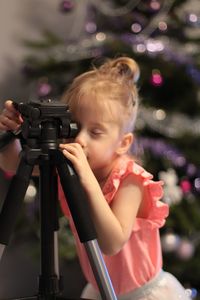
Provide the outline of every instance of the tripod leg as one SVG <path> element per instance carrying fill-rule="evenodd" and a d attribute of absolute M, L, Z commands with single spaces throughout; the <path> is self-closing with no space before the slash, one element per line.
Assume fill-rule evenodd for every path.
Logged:
<path fill-rule="evenodd" d="M 50 163 L 50 159 L 45 159 L 40 164 L 40 185 L 39 183 L 40 191 L 40 222 L 41 230 L 40 228 L 41 236 L 41 274 L 39 280 L 39 294 L 42 296 L 52 297 L 60 292 L 59 288 L 59 273 L 57 251 L 57 238 L 58 220 L 56 212 L 57 206 L 57 176 L 55 167 L 51 161 Z"/>
<path fill-rule="evenodd" d="M 69 207 L 81 242 L 84 243 L 91 265 L 98 286 L 103 300 L 110 300 L 117 299 L 107 270 L 100 250 L 96 239 L 96 235 L 92 221 L 89 215 L 89 209 L 88 204 L 87 197 L 82 187 L 78 177 L 74 170 L 72 165 L 68 163 L 66 159 L 60 151 L 57 151 L 56 156 L 56 164 L 65 196 L 68 202 Z"/>
<path fill-rule="evenodd" d="M 26 191 L 29 183 L 33 168 L 33 163 L 29 164 L 26 159 L 22 156 L 16 173 L 12 179 L 9 188 L 8 192 L 4 201 L 2 209 L 0 215 L 0 255 L 2 255 L 5 247 L 8 243 L 16 222 L 18 214 L 21 208 Z"/>
<path fill-rule="evenodd" d="M 93 240 L 85 243 L 84 244 L 87 254 L 89 258 L 90 262 L 96 281 L 98 284 L 101 293 L 102 299 L 117 299 L 114 291 L 112 285 L 109 275 L 98 244 L 97 240 Z"/>
<path fill-rule="evenodd" d="M 40 182 L 39 186 L 40 190 L 40 215 L 41 223 L 40 221 L 41 231 L 40 229 L 41 237 L 41 274 L 39 278 L 39 288 L 38 295 L 34 296 L 30 296 L 22 298 L 10 299 L 11 300 L 68 300 L 59 296 L 60 292 L 60 280 L 58 264 L 58 258 L 53 255 L 58 253 L 57 242 L 58 220 L 56 211 L 57 209 L 57 196 L 58 192 L 57 187 L 57 175 L 55 165 L 51 159 L 52 157 L 45 154 L 43 155 L 39 152 L 30 153 L 29 157 L 38 155 L 34 161 L 33 165 L 29 165 L 24 157 L 21 160 L 17 171 L 11 183 L 0 217 L 0 237 L 2 242 L 6 243 L 14 225 L 14 221 L 18 212 L 28 186 L 30 177 L 32 172 L 35 161 L 39 162 L 40 172 Z"/>

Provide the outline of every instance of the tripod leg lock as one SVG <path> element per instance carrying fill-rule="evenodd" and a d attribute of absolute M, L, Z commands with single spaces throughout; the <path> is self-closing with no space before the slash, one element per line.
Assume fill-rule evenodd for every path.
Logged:
<path fill-rule="evenodd" d="M 63 286 L 61 278 L 59 280 L 58 277 L 56 275 L 51 277 L 47 278 L 41 275 L 40 277 L 39 275 L 39 295 L 47 295 L 51 296 L 52 295 L 56 295 L 60 294 L 61 290 L 62 285 Z"/>

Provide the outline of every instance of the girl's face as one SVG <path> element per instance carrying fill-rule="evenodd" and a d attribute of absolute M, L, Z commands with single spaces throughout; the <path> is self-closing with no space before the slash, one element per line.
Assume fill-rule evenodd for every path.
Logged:
<path fill-rule="evenodd" d="M 111 100 L 106 101 L 108 102 L 101 104 L 98 108 L 98 104 L 88 107 L 88 105 L 82 105 L 74 114 L 75 120 L 79 126 L 80 130 L 78 134 L 75 139 L 75 142 L 80 144 L 96 177 L 99 181 L 106 177 L 111 170 L 114 163 L 118 156 L 118 149 L 120 148 L 123 134 L 120 129 L 119 121 L 120 109 L 121 108 L 120 104 Z"/>

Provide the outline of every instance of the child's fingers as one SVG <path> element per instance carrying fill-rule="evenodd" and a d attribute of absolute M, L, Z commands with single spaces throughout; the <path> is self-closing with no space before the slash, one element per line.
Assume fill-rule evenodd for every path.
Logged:
<path fill-rule="evenodd" d="M 4 117 L 12 120 L 15 121 L 20 124 L 21 123 L 18 115 L 14 112 L 10 111 L 6 109 L 5 108 L 2 112 L 2 116 L 4 116 Z"/>
<path fill-rule="evenodd" d="M 20 113 L 16 110 L 13 104 L 13 101 L 9 100 L 8 99 L 5 103 L 4 107 L 6 108 L 4 109 L 13 114 L 13 116 L 15 115 L 20 122 L 20 123 L 24 121 L 23 120 Z"/>
<path fill-rule="evenodd" d="M 18 111 L 14 108 L 13 103 L 11 100 L 7 100 L 4 105 L 4 108 L 0 116 L 1 130 L 14 130 L 18 129 L 20 124 L 24 121 Z"/>
<path fill-rule="evenodd" d="M 6 110 L 10 111 L 14 113 L 17 113 L 17 111 L 13 105 L 13 101 L 9 100 L 7 100 L 4 105 L 5 109 L 8 109 Z"/>
<path fill-rule="evenodd" d="M 0 116 L 0 129 L 3 130 L 17 130 L 21 124 L 22 123 L 20 119 L 16 114 L 11 111 L 10 111 L 5 108 Z"/>
<path fill-rule="evenodd" d="M 1 115 L 0 118 L 0 126 L 1 130 L 13 130 L 13 131 L 18 129 L 20 125 L 20 123 L 18 122 L 15 121 L 17 120 L 13 120 L 4 115 Z"/>

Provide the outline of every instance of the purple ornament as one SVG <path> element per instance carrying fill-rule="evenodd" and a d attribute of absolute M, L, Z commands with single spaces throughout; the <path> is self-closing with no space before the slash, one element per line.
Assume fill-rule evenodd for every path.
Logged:
<path fill-rule="evenodd" d="M 197 192 L 200 192 L 200 178 L 195 178 L 194 182 L 194 186 Z"/>
<path fill-rule="evenodd" d="M 41 97 L 48 96 L 52 90 L 52 88 L 50 84 L 46 82 L 41 82 L 43 83 L 39 83 L 38 90 L 38 95 Z"/>
<path fill-rule="evenodd" d="M 190 178 L 190 176 L 194 176 L 197 172 L 197 168 L 194 164 L 190 163 L 188 163 L 187 168 L 187 174 Z"/>
<path fill-rule="evenodd" d="M 96 32 L 97 28 L 97 24 L 93 22 L 87 22 L 85 26 L 86 32 L 91 33 L 91 34 Z"/>
<path fill-rule="evenodd" d="M 191 259 L 191 258 L 193 255 L 195 251 L 195 248 L 192 242 L 188 240 L 184 239 L 180 242 L 179 248 L 178 246 L 177 252 L 178 256 L 183 260 L 187 260 Z"/>

